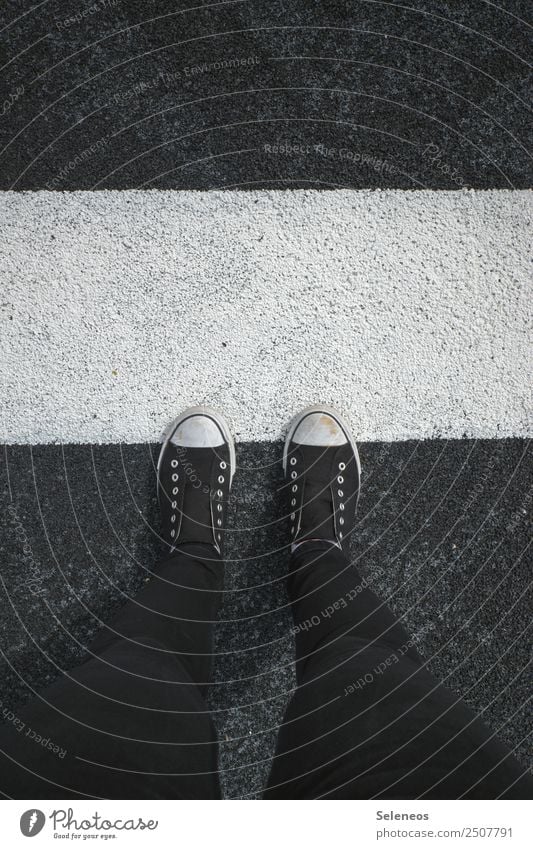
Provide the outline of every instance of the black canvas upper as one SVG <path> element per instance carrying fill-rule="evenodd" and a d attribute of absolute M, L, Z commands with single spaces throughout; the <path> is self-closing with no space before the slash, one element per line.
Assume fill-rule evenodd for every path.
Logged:
<path fill-rule="evenodd" d="M 221 554 L 223 549 L 227 502 L 231 481 L 230 452 L 226 443 L 215 448 L 207 447 L 189 447 L 177 446 L 168 441 L 163 448 L 159 467 L 158 488 L 163 538 L 171 550 L 185 543 L 195 542 L 211 544 Z"/>
<path fill-rule="evenodd" d="M 292 543 L 310 538 L 334 540 L 342 549 L 347 551 L 350 537 L 353 532 L 360 478 L 354 451 L 350 443 L 328 447 L 324 446 L 304 445 L 291 441 L 287 455 L 286 475 Z"/>

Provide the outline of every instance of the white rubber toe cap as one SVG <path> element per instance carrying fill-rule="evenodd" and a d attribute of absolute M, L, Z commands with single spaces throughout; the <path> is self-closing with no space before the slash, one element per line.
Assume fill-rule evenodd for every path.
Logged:
<path fill-rule="evenodd" d="M 315 412 L 305 416 L 297 426 L 291 439 L 296 443 L 304 445 L 323 446 L 335 446 L 344 444 L 348 442 L 347 437 L 338 421 L 326 412 Z"/>
<path fill-rule="evenodd" d="M 175 446 L 190 447 L 209 447 L 213 448 L 224 444 L 224 437 L 215 421 L 208 417 L 200 414 L 191 416 L 179 423 L 170 440 Z"/>

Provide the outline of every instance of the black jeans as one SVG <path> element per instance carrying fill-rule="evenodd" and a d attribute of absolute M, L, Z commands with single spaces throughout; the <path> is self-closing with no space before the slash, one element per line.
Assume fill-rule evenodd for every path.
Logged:
<path fill-rule="evenodd" d="M 511 753 L 457 696 L 443 686 L 426 670 L 411 641 L 390 610 L 376 597 L 338 549 L 325 543 L 305 543 L 292 557 L 289 587 L 295 621 L 298 686 L 281 727 L 265 798 L 530 798 L 533 783 Z M 223 565 L 209 547 L 193 545 L 159 565 L 156 576 L 129 602 L 91 645 L 91 659 L 44 690 L 0 731 L 0 789 L 7 797 L 35 799 L 72 798 L 220 798 L 216 733 L 204 699 L 211 673 L 213 629 L 221 599 Z"/>

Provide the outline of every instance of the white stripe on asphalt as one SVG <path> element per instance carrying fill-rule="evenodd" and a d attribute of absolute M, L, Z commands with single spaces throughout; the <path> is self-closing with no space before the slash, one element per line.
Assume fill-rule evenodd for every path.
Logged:
<path fill-rule="evenodd" d="M 294 412 L 304 405 L 325 401 L 348 415 L 357 439 L 526 436 L 532 430 L 528 418 L 528 310 L 530 191 L 341 191 L 176 192 L 150 191 L 0 193 L 4 254 L 2 265 L 2 408 L 0 441 L 9 443 L 146 441 L 156 439 L 166 423 L 186 405 L 206 403 L 227 413 L 238 439 L 277 439 Z"/>

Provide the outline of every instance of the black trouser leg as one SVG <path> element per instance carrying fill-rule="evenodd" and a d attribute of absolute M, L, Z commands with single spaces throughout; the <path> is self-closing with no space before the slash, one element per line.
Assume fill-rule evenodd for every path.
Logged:
<path fill-rule="evenodd" d="M 295 623 L 298 688 L 287 710 L 280 732 L 266 798 L 476 798 L 530 798 L 533 783 L 510 752 L 455 694 L 445 687 L 427 671 L 410 638 L 391 611 L 370 590 L 339 549 L 324 543 L 308 543 L 297 549 L 292 559 L 289 586 Z"/>
<path fill-rule="evenodd" d="M 203 697 L 211 672 L 213 629 L 221 599 L 224 567 L 210 546 L 191 545 L 158 565 L 154 576 L 136 597 L 128 602 L 90 647 L 92 658 L 51 685 L 29 704 L 0 732 L 0 790 L 8 797 L 37 799 L 83 797 L 114 798 L 220 798 L 216 734 Z"/>

